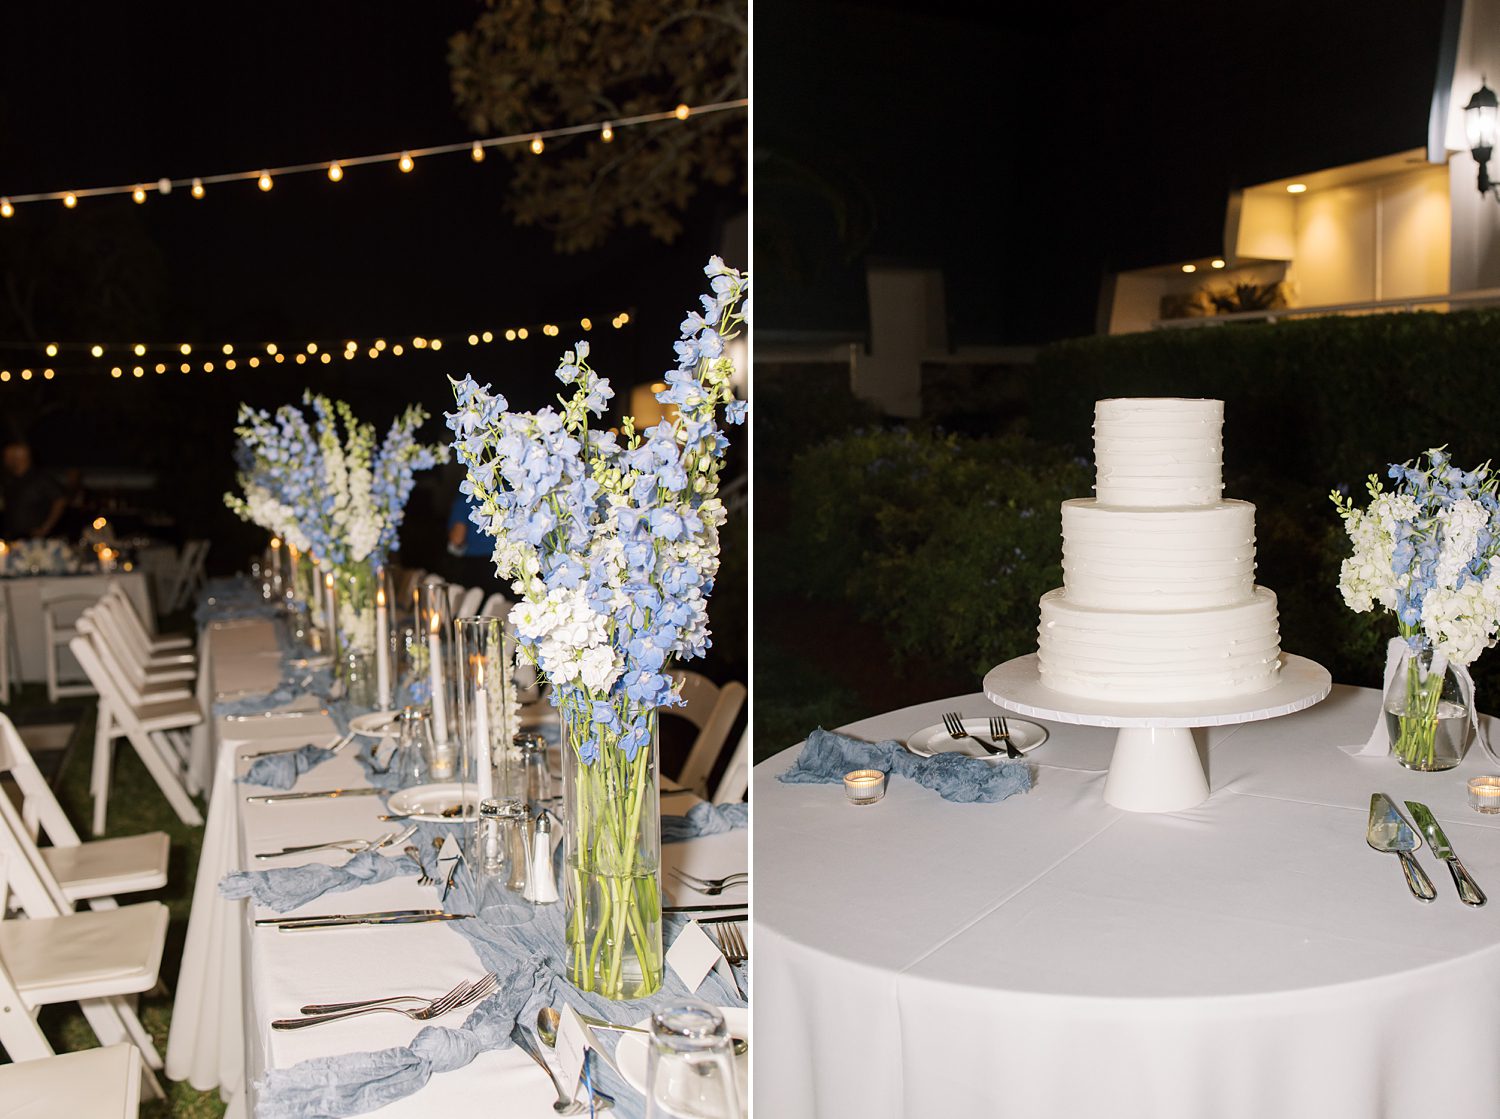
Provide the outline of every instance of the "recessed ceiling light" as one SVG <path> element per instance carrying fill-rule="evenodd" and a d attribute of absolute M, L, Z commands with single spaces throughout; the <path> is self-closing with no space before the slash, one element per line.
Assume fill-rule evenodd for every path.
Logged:
<path fill-rule="evenodd" d="M 1196 271 L 1196 265 L 1192 264 L 1185 264 L 1181 266 L 1181 270 L 1185 273 L 1192 273 Z"/>
<path fill-rule="evenodd" d="M 1286 188 L 1287 192 L 1293 194 L 1297 194 L 1304 193 L 1307 189 L 1307 184 L 1298 182 L 1289 184 Z"/>

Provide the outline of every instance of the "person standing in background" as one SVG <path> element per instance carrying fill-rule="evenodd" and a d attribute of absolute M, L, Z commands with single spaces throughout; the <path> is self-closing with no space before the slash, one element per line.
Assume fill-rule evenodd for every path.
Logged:
<path fill-rule="evenodd" d="M 493 540 L 482 533 L 469 517 L 471 506 L 467 497 L 461 492 L 456 495 L 450 509 L 448 519 L 447 549 L 448 557 L 444 565 L 444 575 L 450 582 L 469 587 L 478 586 L 490 589 L 499 589 L 492 560 Z"/>
<path fill-rule="evenodd" d="M 30 446 L 17 440 L 6 445 L 3 454 L 3 474 L 0 478 L 0 491 L 4 500 L 4 511 L 0 521 L 0 539 L 44 538 L 53 532 L 66 508 L 66 500 L 62 489 L 54 478 L 34 467 Z"/>

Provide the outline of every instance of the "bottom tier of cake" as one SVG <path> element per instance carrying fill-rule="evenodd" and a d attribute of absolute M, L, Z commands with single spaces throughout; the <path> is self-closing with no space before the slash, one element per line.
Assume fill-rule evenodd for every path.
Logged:
<path fill-rule="evenodd" d="M 1065 694 L 1133 703 L 1202 701 L 1244 695 L 1267 689 L 1276 683 L 1280 652 L 1276 595 L 1260 586 L 1244 604 L 1209 609 L 1178 611 L 1126 611 L 1075 605 L 1060 588 L 1041 597 L 1038 655 L 1040 679 L 1047 688 Z"/>

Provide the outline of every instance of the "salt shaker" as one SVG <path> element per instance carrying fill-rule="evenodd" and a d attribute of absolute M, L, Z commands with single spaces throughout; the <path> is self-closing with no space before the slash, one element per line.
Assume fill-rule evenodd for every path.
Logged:
<path fill-rule="evenodd" d="M 513 737 L 513 745 L 520 753 L 523 778 L 523 795 L 530 804 L 546 803 L 552 796 L 551 778 L 547 766 L 547 741 L 542 735 L 532 732 L 520 732 Z"/>
<path fill-rule="evenodd" d="M 532 862 L 526 888 L 525 896 L 537 904 L 549 904 L 559 901 L 553 870 L 553 853 L 551 817 L 546 811 L 540 811 L 537 816 L 532 839 Z"/>

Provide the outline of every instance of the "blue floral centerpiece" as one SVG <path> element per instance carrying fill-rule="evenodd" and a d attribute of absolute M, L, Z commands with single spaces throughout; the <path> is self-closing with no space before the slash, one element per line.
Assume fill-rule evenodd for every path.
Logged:
<path fill-rule="evenodd" d="M 358 421 L 348 404 L 308 392 L 302 400 L 314 413 L 311 423 L 304 409 L 288 404 L 271 413 L 241 405 L 236 456 L 243 495 L 225 494 L 226 505 L 240 516 L 281 537 L 296 552 L 316 560 L 320 570 L 333 573 L 339 587 L 337 626 L 348 651 L 366 655 L 374 649 L 376 575 L 395 542 L 417 471 L 448 461 L 447 446 L 419 444 L 415 434 L 429 414 L 414 404 L 397 416 L 377 448 L 375 425 Z M 311 578 L 312 566 L 296 564 L 297 595 L 317 607 L 323 600 Z"/>
<path fill-rule="evenodd" d="M 669 417 L 641 432 L 627 416 L 618 432 L 591 426 L 591 418 L 602 417 L 614 391 L 588 364 L 589 345 L 582 341 L 564 355 L 556 374 L 572 395 L 534 412 L 511 412 L 504 398 L 468 378 L 455 384 L 456 410 L 447 416 L 457 454 L 469 471 L 461 488 L 475 499 L 474 522 L 495 539 L 494 562 L 520 598 L 511 614 L 521 654 L 537 664 L 561 713 L 565 739 L 567 979 L 578 987 L 614 999 L 644 998 L 662 983 L 659 795 L 656 733 L 658 708 L 679 702 L 667 662 L 701 656 L 709 643 L 707 604 L 718 565 L 718 530 L 726 515 L 717 491 L 726 438 L 718 422 L 742 423 L 746 406 L 732 396 L 733 363 L 724 350 L 743 322 L 748 279 L 715 256 L 705 270 L 712 290 L 682 324 L 677 367 L 664 376 L 668 388 L 657 394 Z"/>
<path fill-rule="evenodd" d="M 1411 462 L 1389 466 L 1388 475 L 1397 488 L 1387 492 L 1376 474 L 1368 478 L 1369 506 L 1359 510 L 1352 499 L 1335 491 L 1332 495 L 1354 549 L 1341 566 L 1340 588 L 1347 606 L 1359 613 L 1381 608 L 1395 615 L 1404 648 L 1384 702 L 1394 756 L 1407 768 L 1432 771 L 1451 768 L 1461 761 L 1472 719 L 1473 694 L 1467 667 L 1500 636 L 1500 520 L 1499 480 L 1487 464 L 1468 472 L 1455 466 L 1441 447 Z"/>

